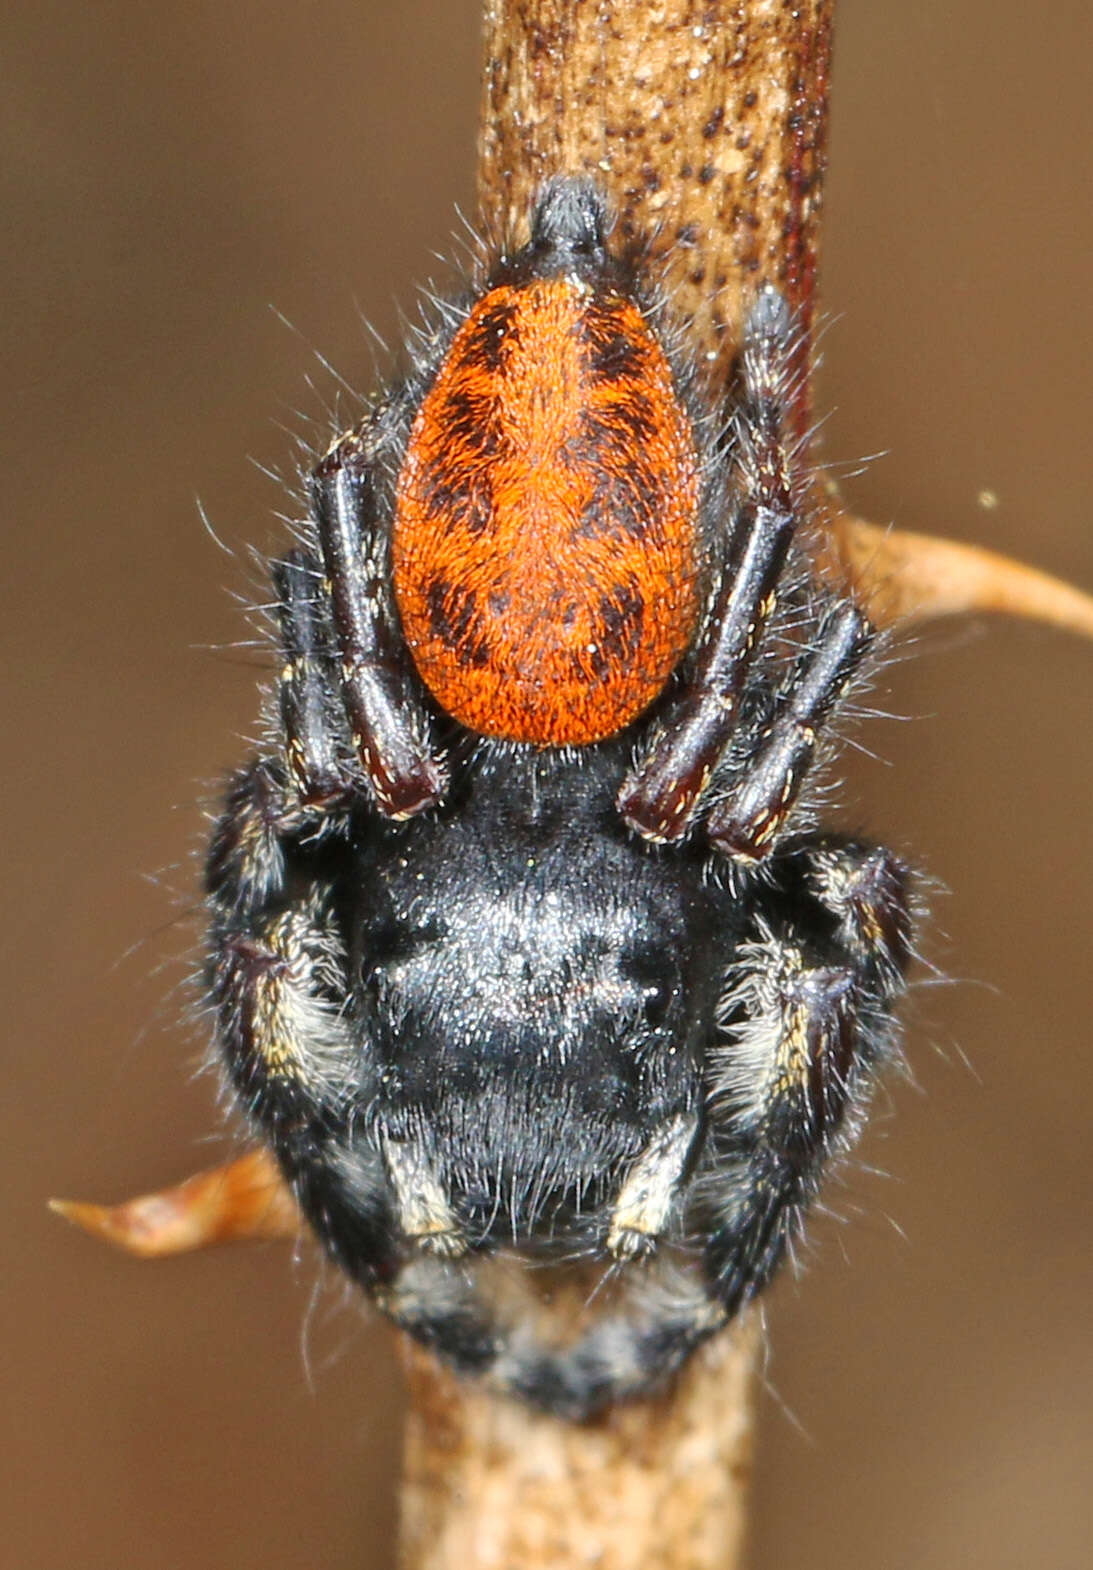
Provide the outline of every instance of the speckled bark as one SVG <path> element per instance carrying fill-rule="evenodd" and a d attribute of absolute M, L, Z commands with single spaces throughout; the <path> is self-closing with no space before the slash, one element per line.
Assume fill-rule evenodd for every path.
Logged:
<path fill-rule="evenodd" d="M 406 1441 L 401 1564 L 404 1570 L 542 1570 L 548 1567 L 587 1567 L 591 1570 L 733 1570 L 744 1535 L 752 1443 L 751 1374 L 758 1324 L 754 1318 L 697 1354 L 675 1386 L 658 1400 L 617 1408 L 591 1424 L 575 1425 L 544 1417 L 460 1382 L 407 1342 L 406 1361 L 411 1402 Z"/>
<path fill-rule="evenodd" d="M 724 378 L 735 352 L 741 311 L 761 281 L 774 282 L 810 325 L 815 284 L 825 144 L 832 9 L 830 0 L 793 4 L 786 0 L 629 0 L 486 0 L 479 187 L 481 209 L 493 233 L 519 233 L 532 194 L 547 176 L 561 170 L 594 173 L 611 193 L 621 237 L 650 241 L 677 311 L 693 322 L 693 341 L 703 344 L 715 371 Z"/>

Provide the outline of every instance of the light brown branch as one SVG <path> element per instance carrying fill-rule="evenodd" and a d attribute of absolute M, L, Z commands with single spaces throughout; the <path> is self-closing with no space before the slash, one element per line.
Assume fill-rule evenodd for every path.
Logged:
<path fill-rule="evenodd" d="M 981 547 L 970 546 L 904 530 L 884 529 L 839 511 L 835 514 L 825 535 L 823 567 L 840 580 L 852 582 L 878 625 L 919 621 L 968 612 L 1000 613 L 1042 622 L 1093 639 L 1093 596 L 1041 571 Z"/>
<path fill-rule="evenodd" d="M 50 1208 L 93 1236 L 142 1258 L 166 1257 L 219 1243 L 254 1238 L 280 1238 L 296 1236 L 303 1225 L 291 1191 L 284 1185 L 272 1156 L 264 1149 L 253 1150 L 230 1164 L 196 1174 L 173 1188 L 142 1195 L 115 1206 L 51 1199 Z"/>
<path fill-rule="evenodd" d="M 652 260 L 662 271 L 675 311 L 691 324 L 690 341 L 703 349 L 717 381 L 724 385 L 736 352 L 740 319 L 761 281 L 773 282 L 794 306 L 807 330 L 811 322 L 819 243 L 832 5 L 826 0 L 795 4 L 785 0 L 654 0 L 640 5 L 598 0 L 486 0 L 479 178 L 481 211 L 490 231 L 520 236 L 533 195 L 546 177 L 560 171 L 589 173 L 605 185 L 614 206 L 619 237 L 650 246 Z"/>
<path fill-rule="evenodd" d="M 761 282 L 773 281 L 792 302 L 806 329 L 811 319 L 819 237 L 831 4 L 755 0 L 750 4 L 664 0 L 641 6 L 561 0 L 486 0 L 479 198 L 488 229 L 519 241 L 533 194 L 547 177 L 560 171 L 593 173 L 608 190 L 623 239 L 647 240 L 677 311 L 689 322 L 689 340 L 724 383 L 736 353 L 741 315 Z M 533 1570 L 581 1564 L 616 1570 L 732 1570 L 743 1537 L 752 1420 L 751 1377 L 757 1329 L 754 1321 L 739 1323 L 699 1355 L 660 1399 L 635 1403 L 581 1427 L 546 1418 L 456 1381 L 422 1353 L 407 1351 L 411 1399 L 405 1454 L 402 1557 L 403 1570 L 446 1570 L 464 1563 L 486 1570 Z M 563 1297 L 553 1305 L 556 1326 L 580 1309 Z"/>
<path fill-rule="evenodd" d="M 656 1401 L 617 1408 L 590 1425 L 565 1424 L 457 1381 L 420 1350 L 405 1343 L 410 1398 L 403 1494 L 402 1563 L 406 1570 L 520 1570 L 524 1567 L 588 1566 L 606 1570 L 732 1570 L 743 1539 L 752 1442 L 751 1370 L 759 1321 L 720 1338 L 692 1360 L 673 1389 Z"/>

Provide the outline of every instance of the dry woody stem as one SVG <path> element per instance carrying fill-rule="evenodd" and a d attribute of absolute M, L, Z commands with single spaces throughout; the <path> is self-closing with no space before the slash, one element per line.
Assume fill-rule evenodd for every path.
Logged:
<path fill-rule="evenodd" d="M 114 1206 L 52 1199 L 50 1208 L 90 1234 L 140 1258 L 161 1258 L 240 1239 L 269 1239 L 295 1237 L 303 1225 L 292 1194 L 282 1180 L 272 1155 L 264 1149 L 256 1149 L 226 1165 L 201 1172 L 171 1188 L 143 1195 Z"/>
<path fill-rule="evenodd" d="M 616 239 L 643 244 L 713 381 L 725 383 L 735 359 L 740 318 L 761 281 L 772 281 L 791 302 L 808 334 L 816 273 L 830 41 L 830 5 L 667 3 L 636 7 L 557 0 L 486 0 L 479 174 L 480 203 L 487 230 L 520 244 L 532 198 L 545 179 L 561 171 L 590 173 L 606 188 L 616 214 Z M 442 1570 L 464 1562 L 486 1570 L 586 1565 L 615 1570 L 732 1570 L 744 1539 L 752 1431 L 752 1367 L 758 1333 L 754 1318 L 740 1322 L 692 1360 L 682 1376 L 657 1400 L 632 1403 L 586 1425 L 564 1424 L 457 1382 L 420 1351 L 407 1352 L 411 1397 L 405 1452 L 402 1555 L 403 1570 Z M 796 413 L 803 431 L 810 415 L 803 401 Z"/>
<path fill-rule="evenodd" d="M 616 214 L 616 239 L 648 246 L 653 272 L 663 277 L 673 308 L 690 326 L 690 342 L 705 353 L 716 383 L 724 385 L 736 354 L 739 322 L 760 281 L 773 282 L 794 307 L 806 329 L 811 321 L 819 236 L 832 7 L 828 2 L 794 5 L 762 0 L 747 5 L 669 0 L 642 6 L 551 0 L 487 0 L 478 195 L 488 229 L 518 236 L 533 194 L 548 175 L 559 171 L 591 173 L 607 189 Z"/>
<path fill-rule="evenodd" d="M 737 1561 L 744 1532 L 752 1437 L 751 1368 L 759 1325 L 754 1317 L 747 1327 L 723 1336 L 691 1361 L 676 1384 L 658 1400 L 619 1406 L 591 1424 L 566 1424 L 462 1384 L 419 1349 L 405 1342 L 411 1414 L 407 1432 L 402 1505 L 402 1565 L 417 1570 L 465 1566 L 480 1570 L 513 1570 L 517 1567 L 595 1566 L 597 1570 L 730 1570 Z"/>

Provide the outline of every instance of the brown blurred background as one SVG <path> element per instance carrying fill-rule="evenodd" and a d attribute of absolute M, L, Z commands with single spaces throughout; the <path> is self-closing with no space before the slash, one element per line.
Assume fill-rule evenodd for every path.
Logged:
<path fill-rule="evenodd" d="M 199 524 L 195 493 L 228 546 L 271 543 L 281 494 L 250 462 L 285 462 L 293 407 L 321 416 L 312 344 L 358 384 L 374 375 L 357 307 L 390 339 L 470 199 L 479 66 L 475 0 L 78 5 L 11 7 L 2 54 L 5 517 L 7 809 L 5 1160 L 7 1212 L 0 1560 L 6 1568 L 347 1570 L 391 1564 L 400 1395 L 388 1334 L 334 1291 L 315 1295 L 313 1261 L 260 1245 L 143 1267 L 97 1248 L 44 1213 L 48 1193 L 110 1199 L 170 1181 L 224 1153 L 211 1082 L 192 1078 L 202 1032 L 184 1026 L 182 984 L 195 959 L 194 860 L 206 784 L 241 757 L 254 714 L 254 654 L 209 651 L 250 635 L 229 594 L 250 581 Z M 862 1156 L 891 1177 L 854 1173 L 833 1201 L 848 1223 L 818 1222 L 806 1274 L 773 1293 L 751 1564 L 816 1569 L 1085 1566 L 1093 1533 L 1090 1345 L 1093 1058 L 1088 1045 L 1092 650 L 1037 628 L 997 625 L 931 631 L 919 660 L 891 671 L 887 704 L 912 721 L 875 723 L 864 738 L 892 767 L 856 757 L 850 768 L 862 819 L 945 882 L 930 948 L 955 980 L 920 990 L 909 1047 L 917 1082 L 883 1100 Z M 823 300 L 832 317 L 817 407 L 831 409 L 823 455 L 842 464 L 888 449 L 845 489 L 862 514 L 989 543 L 1093 588 L 1089 418 L 1093 11 L 991 0 L 843 0 L 838 37 Z"/>

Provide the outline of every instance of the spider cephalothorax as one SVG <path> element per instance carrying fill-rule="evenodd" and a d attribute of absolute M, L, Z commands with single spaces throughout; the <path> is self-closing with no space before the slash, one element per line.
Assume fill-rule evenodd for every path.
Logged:
<path fill-rule="evenodd" d="M 571 1417 L 651 1387 L 767 1283 L 830 1158 L 854 1131 L 878 1062 L 895 1051 L 891 1007 L 902 990 L 910 930 L 906 868 L 888 852 L 816 831 L 800 806 L 833 714 L 868 654 L 872 631 L 853 601 L 814 581 L 793 541 L 802 497 L 782 429 L 792 325 L 778 294 L 761 288 L 745 325 L 738 383 L 724 413 L 700 400 L 633 268 L 609 252 L 603 202 L 589 183 L 561 178 L 542 190 L 526 248 L 503 257 L 474 299 L 446 313 L 415 369 L 315 465 L 302 541 L 272 568 L 280 619 L 279 715 L 271 745 L 234 779 L 210 849 L 211 975 L 224 1060 L 239 1098 L 269 1142 L 325 1248 L 396 1321 L 458 1368 Z M 571 1346 L 547 1346 L 478 1284 L 478 1261 L 494 1251 L 601 1261 L 620 1277 L 614 1303 Z"/>

